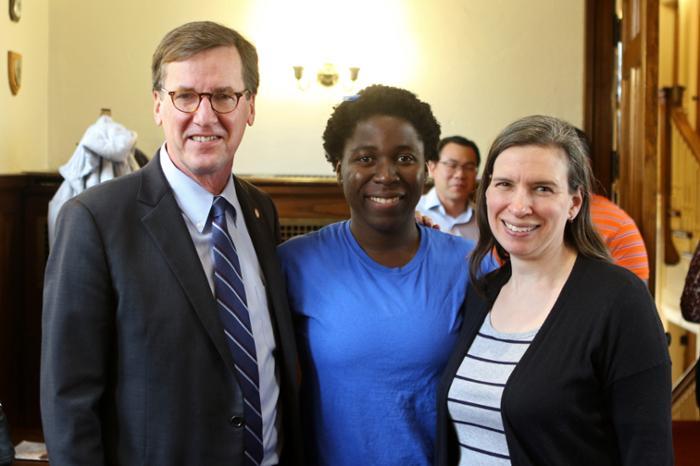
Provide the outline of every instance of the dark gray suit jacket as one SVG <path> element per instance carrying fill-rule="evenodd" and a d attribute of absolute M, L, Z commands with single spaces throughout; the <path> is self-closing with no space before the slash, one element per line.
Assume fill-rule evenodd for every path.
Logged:
<path fill-rule="evenodd" d="M 243 429 L 230 420 L 235 416 L 243 416 L 242 396 L 234 374 L 233 360 L 225 341 L 216 305 L 186 225 L 156 157 L 141 170 L 90 189 L 64 205 L 57 223 L 57 236 L 47 264 L 44 292 L 41 379 L 41 402 L 44 433 L 52 466 L 117 464 L 126 465 L 243 465 Z M 271 199 L 246 182 L 234 178 L 237 194 L 263 273 L 277 348 L 275 356 L 280 385 L 280 426 L 283 464 L 301 464 L 299 419 L 297 355 L 283 277 L 276 256 L 279 229 L 277 213 Z"/>

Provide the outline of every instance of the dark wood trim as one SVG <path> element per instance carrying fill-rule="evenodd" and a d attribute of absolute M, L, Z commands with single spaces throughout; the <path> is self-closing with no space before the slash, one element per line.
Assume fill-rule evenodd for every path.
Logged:
<path fill-rule="evenodd" d="M 678 380 L 675 381 L 672 390 L 672 407 L 683 401 L 683 400 L 687 395 L 689 389 L 694 388 L 696 380 L 697 360 L 688 367 Z"/>
<path fill-rule="evenodd" d="M 584 71 L 585 75 L 584 94 L 584 128 L 591 141 L 591 155 L 593 172 L 598 182 L 595 190 L 606 196 L 610 196 L 613 179 L 613 127 L 614 109 L 613 105 L 615 49 L 614 36 L 615 0 L 586 0 L 585 7 L 585 62 Z"/>
<path fill-rule="evenodd" d="M 17 378 L 22 362 L 17 356 L 20 352 L 22 343 L 21 334 L 23 316 L 20 312 L 22 308 L 21 281 L 22 268 L 21 253 L 23 244 L 21 230 L 22 215 L 21 196 L 25 183 L 21 176 L 9 176 L 0 178 L 0 338 L 0 400 L 9 423 L 23 422 L 23 411 L 20 406 L 21 386 Z"/>
<path fill-rule="evenodd" d="M 642 208 L 645 213 L 641 229 L 647 247 L 650 270 L 649 286 L 654 294 L 656 280 L 657 230 L 657 201 L 656 194 L 659 190 L 658 159 L 658 95 L 659 51 L 659 0 L 647 0 L 641 27 L 645 30 L 644 56 L 645 84 L 646 91 L 644 109 L 645 113 L 644 120 L 645 129 L 644 154 L 644 166 L 643 175 L 645 180 L 655 180 L 653 189 L 645 189 L 642 193 Z"/>
<path fill-rule="evenodd" d="M 638 34 L 629 40 L 627 48 L 623 50 L 623 80 L 629 79 L 631 67 L 639 66 L 642 60 L 642 39 L 641 34 Z"/>
<path fill-rule="evenodd" d="M 697 441 L 700 437 L 700 422 L 696 421 L 682 421 L 674 420 L 672 423 L 672 432 L 674 455 L 674 462 L 675 466 L 696 466 L 700 453 L 700 442 Z"/>
<path fill-rule="evenodd" d="M 679 131 L 684 141 L 690 149 L 690 151 L 700 165 L 700 136 L 692 127 L 683 108 L 679 106 L 671 108 L 671 119 Z"/>
<path fill-rule="evenodd" d="M 346 203 L 340 187 L 334 178 L 297 179 L 293 178 L 278 178 L 242 177 L 271 196 L 277 207 L 281 219 L 342 219 L 349 218 L 349 209 Z"/>
<path fill-rule="evenodd" d="M 700 74 L 697 74 L 696 77 L 696 89 L 689 89 L 694 95 L 691 94 L 690 98 L 692 102 L 688 106 L 690 109 L 690 105 L 694 105 L 696 113 L 695 131 L 700 134 Z M 677 6 L 675 13 L 675 22 L 674 53 L 674 60 L 677 60 L 677 56 L 679 52 L 679 25 L 679 12 Z M 696 40 L 696 58 L 700 59 L 700 48 L 700 34 L 698 34 Z M 679 64 L 679 60 L 674 63 L 674 77 L 676 77 Z M 700 73 L 700 61 L 698 61 L 696 72 Z M 700 10 L 698 13 L 698 21 L 700 21 Z M 679 85 L 678 81 L 674 81 L 674 85 Z M 689 55 L 687 59 L 691 58 Z"/>
<path fill-rule="evenodd" d="M 672 138 L 671 113 L 673 105 L 672 97 L 674 93 L 674 88 L 670 87 L 664 87 L 659 92 L 659 122 L 660 126 L 659 137 L 659 180 L 662 210 L 661 215 L 661 232 L 663 236 L 663 257 L 665 265 L 675 265 L 680 261 L 680 257 L 672 239 L 671 222 L 670 216 L 671 204 L 672 164 L 671 150 L 673 146 L 671 142 Z"/>
<path fill-rule="evenodd" d="M 0 176 L 0 218 L 1 224 L 0 259 L 0 293 L 3 305 L 0 309 L 0 396 L 11 426 L 21 429 L 36 429 L 40 427 L 39 401 L 39 367 L 41 332 L 41 298 L 43 283 L 43 273 L 48 247 L 46 240 L 46 222 L 48 203 L 61 181 L 57 174 L 36 176 L 28 174 Z"/>

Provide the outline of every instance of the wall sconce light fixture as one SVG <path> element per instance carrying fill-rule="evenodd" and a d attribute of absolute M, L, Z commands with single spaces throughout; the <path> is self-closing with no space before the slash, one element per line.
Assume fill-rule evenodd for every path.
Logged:
<path fill-rule="evenodd" d="M 302 66 L 293 66 L 294 74 L 295 79 L 299 82 L 302 79 L 303 75 L 304 67 Z"/>
<path fill-rule="evenodd" d="M 317 74 L 317 79 L 320 84 L 326 87 L 331 87 L 337 83 L 339 76 L 335 66 L 329 63 L 325 63 L 322 67 Z"/>
<path fill-rule="evenodd" d="M 331 63 L 325 63 L 319 70 L 316 75 L 317 82 L 324 87 L 332 87 L 339 82 L 341 77 L 335 65 Z M 302 82 L 304 75 L 304 66 L 297 65 L 299 66 L 293 66 L 294 76 L 297 82 L 297 88 L 304 90 L 309 86 L 305 86 Z M 354 85 L 358 78 L 360 67 L 349 67 L 348 69 L 347 80 L 342 80 L 349 82 L 349 86 Z"/>

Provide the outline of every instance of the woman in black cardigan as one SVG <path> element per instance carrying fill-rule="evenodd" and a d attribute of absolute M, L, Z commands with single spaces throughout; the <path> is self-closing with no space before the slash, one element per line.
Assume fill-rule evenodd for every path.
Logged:
<path fill-rule="evenodd" d="M 469 291 L 460 338 L 444 374 L 438 396 L 438 430 L 436 464 L 565 465 L 673 465 L 670 410 L 671 387 L 670 362 L 663 330 L 647 287 L 633 274 L 611 263 L 606 248 L 592 226 L 589 210 L 591 175 L 586 155 L 574 127 L 558 119 L 533 115 L 512 123 L 498 136 L 489 153 L 477 198 L 477 219 L 481 236 L 470 263 L 474 292 Z M 477 265 L 494 247 L 505 266 L 485 277 L 478 277 Z"/>

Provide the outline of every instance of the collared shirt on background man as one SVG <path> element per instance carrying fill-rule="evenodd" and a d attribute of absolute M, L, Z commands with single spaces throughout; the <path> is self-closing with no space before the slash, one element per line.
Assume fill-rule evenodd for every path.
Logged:
<path fill-rule="evenodd" d="M 456 217 L 453 217 L 447 214 L 439 199 L 435 188 L 432 188 L 429 192 L 422 196 L 416 208 L 421 214 L 430 218 L 433 222 L 439 226 L 441 231 L 459 236 L 476 241 L 478 240 L 478 228 L 474 211 L 473 204 L 469 204 L 466 210 Z"/>

